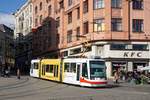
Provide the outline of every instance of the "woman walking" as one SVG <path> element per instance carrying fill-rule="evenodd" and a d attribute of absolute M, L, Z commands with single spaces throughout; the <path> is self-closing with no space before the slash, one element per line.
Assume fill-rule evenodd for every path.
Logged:
<path fill-rule="evenodd" d="M 119 81 L 118 83 L 119 78 L 119 74 L 118 70 L 115 70 L 114 75 L 114 79 L 115 83 L 117 83 L 118 85 Z"/>

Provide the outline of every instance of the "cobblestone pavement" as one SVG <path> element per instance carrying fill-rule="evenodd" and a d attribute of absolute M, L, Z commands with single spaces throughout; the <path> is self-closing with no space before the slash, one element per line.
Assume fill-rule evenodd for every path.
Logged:
<path fill-rule="evenodd" d="M 115 85 L 111 82 L 108 83 L 111 84 L 107 86 L 109 87 L 103 88 L 88 88 L 75 86 L 64 84 L 48 81 L 35 78 L 32 78 L 28 76 L 22 76 L 20 80 L 19 80 L 14 76 L 10 78 L 6 78 L 0 77 L 0 100 L 150 100 L 150 85 L 134 85 L 126 83 L 120 83 L 119 85 Z"/>

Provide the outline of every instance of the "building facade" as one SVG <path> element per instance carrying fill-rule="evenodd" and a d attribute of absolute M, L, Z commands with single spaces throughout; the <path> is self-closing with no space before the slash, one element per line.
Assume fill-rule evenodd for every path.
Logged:
<path fill-rule="evenodd" d="M 28 0 L 21 8 L 16 11 L 14 15 L 15 15 L 15 27 L 14 34 L 15 32 L 15 37 L 16 39 L 18 35 L 16 34 L 21 33 L 24 35 L 24 36 L 31 32 L 31 31 L 33 24 L 32 19 L 33 21 L 32 16 L 32 5 L 31 0 Z"/>
<path fill-rule="evenodd" d="M 34 51 L 36 46 L 42 50 L 37 53 L 44 57 L 44 53 L 47 53 L 47 55 L 54 54 L 51 52 L 55 51 L 57 56 L 72 56 L 76 55 L 95 56 L 99 56 L 104 59 L 105 59 L 107 68 L 107 77 L 112 78 L 114 70 L 118 69 L 129 71 L 138 70 L 139 67 L 143 67 L 149 65 L 150 65 L 150 35 L 150 22 L 149 20 L 150 12 L 148 8 L 150 4 L 148 0 L 43 0 L 32 0 L 33 6 L 33 28 L 35 29 L 33 35 L 38 36 L 32 41 L 34 41 L 33 46 Z M 48 26 L 50 30 L 47 31 L 48 36 L 46 36 L 46 32 L 42 31 L 41 26 L 44 26 L 40 23 L 47 17 L 50 17 L 50 25 Z M 43 37 L 45 36 L 46 38 L 41 39 L 40 35 Z M 47 47 L 43 46 L 47 45 Z M 36 38 L 40 37 L 39 39 Z"/>
<path fill-rule="evenodd" d="M 22 69 L 24 73 L 25 72 L 28 72 L 30 67 L 30 62 L 32 58 L 32 33 L 33 21 L 32 23 L 33 18 L 32 9 L 32 5 L 31 0 L 29 0 L 14 14 L 15 16 L 15 32 L 14 30 L 15 36 L 15 49 L 16 47 L 15 56 L 16 61 L 15 63 L 16 67 Z"/>
<path fill-rule="evenodd" d="M 13 30 L 6 26 L 2 24 L 0 24 L 0 73 L 3 74 L 4 74 L 4 71 L 9 69 L 13 69 L 14 67 L 14 61 L 15 63 L 14 55 L 15 51 L 14 53 L 14 41 L 13 36 L 14 38 Z"/>

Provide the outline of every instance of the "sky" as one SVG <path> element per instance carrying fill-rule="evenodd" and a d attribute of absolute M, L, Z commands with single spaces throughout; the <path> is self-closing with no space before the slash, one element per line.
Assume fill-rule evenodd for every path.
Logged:
<path fill-rule="evenodd" d="M 13 15 L 2 13 L 0 13 L 0 24 L 4 24 L 9 27 L 13 29 L 14 29 L 15 25 L 15 17 Z"/>
<path fill-rule="evenodd" d="M 0 0 L 0 24 L 4 24 L 9 27 L 13 29 L 14 29 L 15 25 L 15 18 L 12 14 L 16 12 L 18 8 L 19 9 L 27 0 Z"/>
<path fill-rule="evenodd" d="M 16 12 L 16 10 L 20 8 L 27 0 L 0 0 L 0 12 L 3 13 L 11 14 L 15 12 Z"/>

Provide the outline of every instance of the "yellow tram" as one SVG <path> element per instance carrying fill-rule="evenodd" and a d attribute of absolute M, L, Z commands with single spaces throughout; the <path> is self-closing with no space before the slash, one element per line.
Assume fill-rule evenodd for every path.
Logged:
<path fill-rule="evenodd" d="M 106 68 L 104 60 L 100 59 L 79 58 L 65 58 L 63 59 L 35 59 L 31 61 L 30 76 L 44 79 L 61 82 L 71 84 L 83 86 L 94 87 L 102 86 L 106 86 L 107 85 L 106 72 Z"/>

